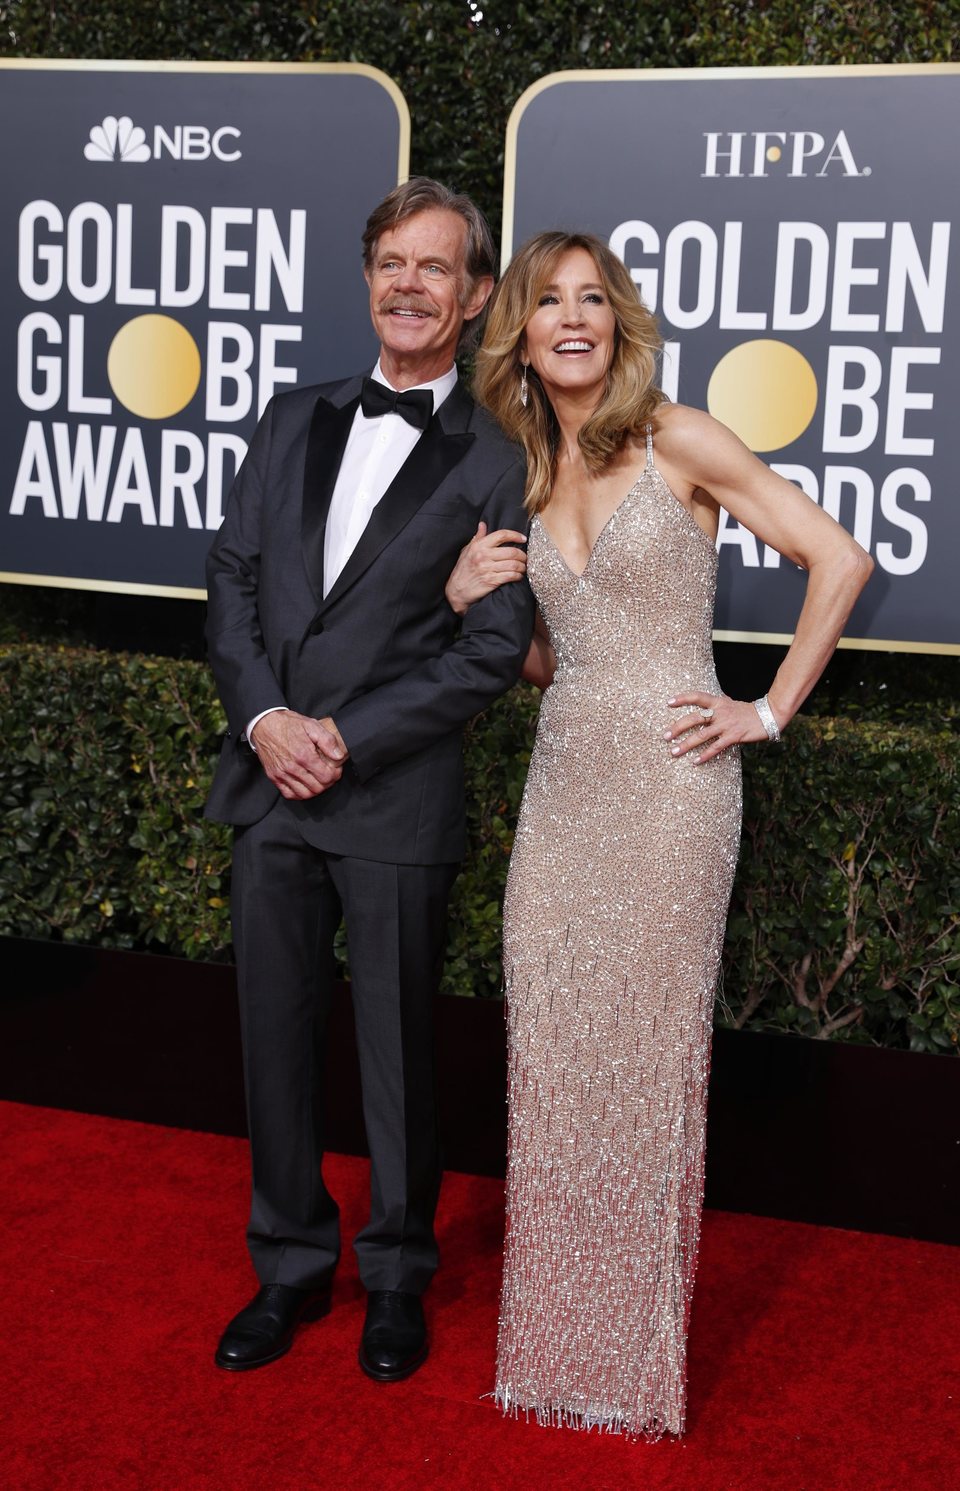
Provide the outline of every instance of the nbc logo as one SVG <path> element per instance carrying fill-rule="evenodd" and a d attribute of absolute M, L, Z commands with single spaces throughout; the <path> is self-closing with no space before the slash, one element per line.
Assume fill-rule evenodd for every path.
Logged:
<path fill-rule="evenodd" d="M 146 140 L 145 130 L 138 126 L 134 126 L 130 116 L 115 117 L 106 115 L 102 123 L 91 128 L 89 140 L 84 149 L 86 159 L 92 161 L 144 162 L 152 158 L 152 152 Z"/>
<path fill-rule="evenodd" d="M 234 126 L 224 125 L 212 131 L 204 125 L 174 125 L 169 131 L 160 125 L 153 126 L 151 147 L 147 132 L 128 116 L 116 117 L 108 114 L 101 123 L 92 127 L 84 151 L 85 158 L 92 162 L 111 162 L 138 163 L 160 158 L 165 154 L 176 160 L 201 161 L 214 157 L 221 162 L 230 163 L 240 159 L 242 153 L 238 147 L 241 131 Z"/>

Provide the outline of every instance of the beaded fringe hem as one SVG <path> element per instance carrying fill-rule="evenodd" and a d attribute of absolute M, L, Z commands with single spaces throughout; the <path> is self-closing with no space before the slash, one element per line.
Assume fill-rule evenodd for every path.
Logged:
<path fill-rule="evenodd" d="M 656 1443 L 666 1436 L 676 1439 L 681 1437 L 684 1431 L 684 1424 L 675 1429 L 655 1419 L 637 1429 L 625 1413 L 604 1414 L 578 1410 L 563 1404 L 527 1404 L 518 1402 L 509 1389 L 498 1385 L 494 1392 L 484 1396 L 491 1397 L 504 1416 L 517 1420 L 523 1418 L 528 1424 L 533 1418 L 540 1427 L 565 1428 L 587 1433 L 594 1432 L 620 1435 L 632 1442 Z"/>
<path fill-rule="evenodd" d="M 698 1251 L 709 1030 L 698 1002 L 670 1045 L 672 983 L 667 981 L 643 1010 L 634 1005 L 634 982 L 596 957 L 581 956 L 569 926 L 560 952 L 549 952 L 535 977 L 508 960 L 506 978 L 511 1122 L 507 1193 L 507 1232 L 494 1400 L 505 1415 L 548 1426 L 614 1434 L 649 1444 L 684 1431 L 685 1343 Z M 609 1053 L 628 1046 L 636 1038 L 637 1060 L 620 1070 Z M 581 1016 L 580 989 L 593 995 Z M 544 1037 L 532 1052 L 530 1035 Z"/>

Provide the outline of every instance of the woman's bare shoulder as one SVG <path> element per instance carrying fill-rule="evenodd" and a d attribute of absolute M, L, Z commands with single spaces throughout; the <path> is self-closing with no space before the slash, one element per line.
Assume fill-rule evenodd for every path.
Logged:
<path fill-rule="evenodd" d="M 722 430 L 726 428 L 705 411 L 689 406 L 665 401 L 656 410 L 653 417 L 654 437 L 679 443 L 700 437 L 712 430 Z"/>
<path fill-rule="evenodd" d="M 737 447 L 746 454 L 745 448 L 733 431 L 704 411 L 683 404 L 664 403 L 658 407 L 652 421 L 655 446 L 664 459 L 682 466 L 692 465 L 699 469 L 711 455 L 731 455 Z"/>

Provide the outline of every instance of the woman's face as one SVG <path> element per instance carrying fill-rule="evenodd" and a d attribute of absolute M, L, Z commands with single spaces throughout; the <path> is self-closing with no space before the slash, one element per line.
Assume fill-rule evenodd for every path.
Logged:
<path fill-rule="evenodd" d="M 525 328 L 520 349 L 537 373 L 549 397 L 553 399 L 555 393 L 584 394 L 595 392 L 594 403 L 599 403 L 604 393 L 606 375 L 613 358 L 616 327 L 616 320 L 592 256 L 585 249 L 575 248 L 566 252 L 559 261 L 549 283 L 541 289 L 536 307 Z"/>

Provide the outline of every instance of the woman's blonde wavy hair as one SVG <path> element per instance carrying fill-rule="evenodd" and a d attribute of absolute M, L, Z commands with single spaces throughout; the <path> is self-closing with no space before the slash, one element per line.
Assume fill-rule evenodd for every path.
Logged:
<path fill-rule="evenodd" d="M 665 397 L 654 381 L 662 340 L 653 317 L 641 301 L 634 282 L 620 259 L 599 239 L 591 234 L 550 231 L 537 234 L 518 251 L 493 293 L 483 341 L 478 353 L 473 392 L 509 436 L 523 445 L 527 459 L 526 508 L 531 514 L 541 511 L 548 503 L 554 478 L 560 429 L 544 389 L 532 366 L 528 368 L 529 399 L 525 408 L 519 397 L 521 373 L 520 348 L 523 332 L 535 309 L 544 287 L 550 283 L 561 258 L 571 250 L 584 249 L 591 257 L 616 320 L 614 352 L 601 402 L 579 432 L 579 444 L 588 470 L 599 473 L 633 435 L 638 434 Z"/>

